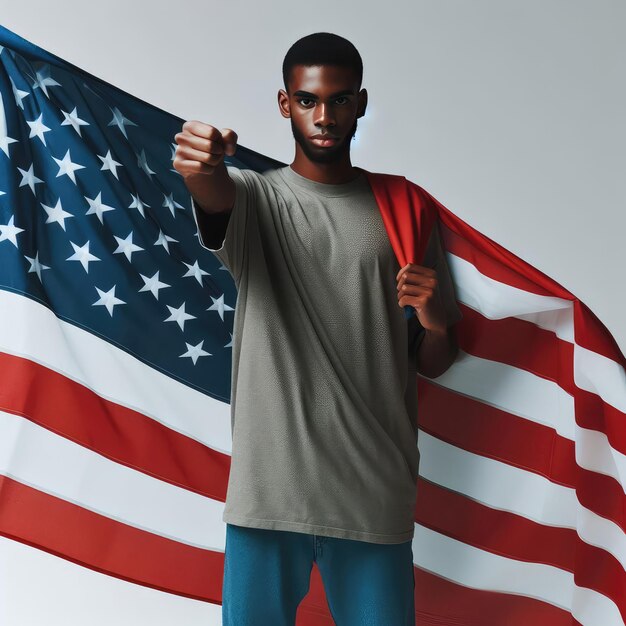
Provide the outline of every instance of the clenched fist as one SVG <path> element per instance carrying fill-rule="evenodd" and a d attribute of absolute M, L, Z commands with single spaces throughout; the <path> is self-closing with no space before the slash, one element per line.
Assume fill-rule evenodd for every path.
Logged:
<path fill-rule="evenodd" d="M 446 331 L 446 313 L 438 286 L 437 274 L 434 269 L 419 265 L 409 263 L 398 271 L 397 278 L 398 302 L 399 306 L 410 305 L 414 307 L 420 324 L 426 329 L 442 333 Z"/>
<path fill-rule="evenodd" d="M 183 178 L 200 174 L 211 175 L 223 160 L 225 155 L 231 156 L 235 154 L 238 136 L 233 130 L 226 128 L 219 130 L 214 126 L 195 120 L 185 121 L 181 131 L 174 136 L 177 146 L 173 163 L 175 170 L 179 172 Z"/>

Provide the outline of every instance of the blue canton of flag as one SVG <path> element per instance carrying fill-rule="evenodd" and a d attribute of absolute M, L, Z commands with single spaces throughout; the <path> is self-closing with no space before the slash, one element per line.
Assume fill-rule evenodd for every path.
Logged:
<path fill-rule="evenodd" d="M 16 37 L 14 46 L 1 48 L 0 90 L 0 285 L 45 304 L 60 318 L 95 333 L 156 368 L 224 401 L 229 401 L 232 322 L 237 292 L 226 268 L 199 244 L 187 189 L 172 165 L 175 148 L 174 138 L 184 121 L 161 111 L 60 60 Z"/>

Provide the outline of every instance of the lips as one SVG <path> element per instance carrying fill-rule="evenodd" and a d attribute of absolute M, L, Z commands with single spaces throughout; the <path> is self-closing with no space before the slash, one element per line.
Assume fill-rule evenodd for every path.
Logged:
<path fill-rule="evenodd" d="M 326 147 L 331 146 L 337 143 L 338 138 L 333 136 L 327 135 L 315 135 L 310 138 L 314 144 L 321 147 Z"/>

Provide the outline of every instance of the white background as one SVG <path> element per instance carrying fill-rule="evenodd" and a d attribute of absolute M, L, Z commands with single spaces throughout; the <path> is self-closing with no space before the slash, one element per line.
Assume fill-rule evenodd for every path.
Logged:
<path fill-rule="evenodd" d="M 23 3 L 0 0 L 1 23 L 26 39 L 137 96 L 186 119 L 196 119 L 238 131 L 240 144 L 288 163 L 294 158 L 294 142 L 289 123 L 278 113 L 277 92 L 282 86 L 281 64 L 288 47 L 300 37 L 321 30 L 340 34 L 354 43 L 364 60 L 364 86 L 369 92 L 369 105 L 352 144 L 352 162 L 369 170 L 401 174 L 426 188 L 454 213 L 561 284 L 592 309 L 626 352 L 625 281 L 626 84 L 623 74 L 626 57 L 626 3 L 606 0 L 460 0 L 265 2 L 179 0 L 140 2 L 114 0 L 98 3 L 33 0 Z M 220 607 L 178 597 L 117 580 L 0 537 L 0 602 L 8 626 L 66 624 L 117 625 L 219 624 Z"/>

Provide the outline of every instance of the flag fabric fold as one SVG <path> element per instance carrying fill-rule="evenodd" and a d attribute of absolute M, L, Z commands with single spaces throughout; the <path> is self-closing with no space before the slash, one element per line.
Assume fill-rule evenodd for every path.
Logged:
<path fill-rule="evenodd" d="M 237 293 L 229 272 L 198 241 L 189 192 L 172 165 L 175 135 L 185 121 L 123 91 L 0 27 L 0 366 L 0 534 L 106 575 L 167 592 L 220 605 L 225 531 L 222 515 L 230 464 L 230 392 L 232 325 Z M 626 362 L 613 337 L 588 307 L 555 281 L 458 218 L 422 187 L 400 176 L 367 172 L 399 265 L 420 260 L 425 242 L 419 235 L 438 221 L 463 318 L 457 325 L 460 355 L 449 370 L 435 380 L 417 377 L 420 462 L 413 542 L 417 624 L 574 624 L 610 626 L 626 624 Z M 318 576 L 298 612 L 298 625 L 333 624 Z M 261 171 L 284 164 L 240 145 L 227 164 Z"/>

